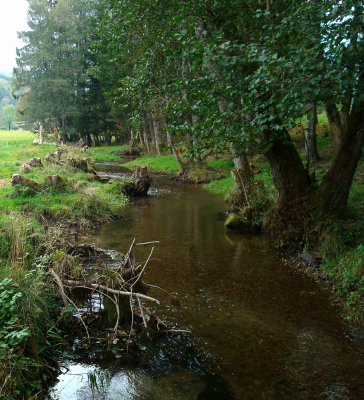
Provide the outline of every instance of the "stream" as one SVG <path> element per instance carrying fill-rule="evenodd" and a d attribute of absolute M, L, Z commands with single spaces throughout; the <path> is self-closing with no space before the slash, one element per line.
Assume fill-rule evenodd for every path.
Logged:
<path fill-rule="evenodd" d="M 157 285 L 178 297 L 181 303 L 179 310 L 172 307 L 169 297 L 158 289 L 151 289 L 147 294 L 160 300 L 161 305 L 153 309 L 160 318 L 178 329 L 190 331 L 192 333 L 173 333 L 154 344 L 128 355 L 116 356 L 116 349 L 98 349 L 85 361 L 66 354 L 61 361 L 62 373 L 48 395 L 51 400 L 103 399 L 108 400 L 257 400 L 305 399 L 364 400 L 364 361 L 363 356 L 364 334 L 343 320 L 340 309 L 326 284 L 319 283 L 284 264 L 269 236 L 244 234 L 224 231 L 223 212 L 227 207 L 222 196 L 211 193 L 198 185 L 173 183 L 167 175 L 155 175 L 153 184 L 147 197 L 132 199 L 132 203 L 119 211 L 125 216 L 95 230 L 92 241 L 117 259 L 119 253 L 126 253 L 133 239 L 139 242 L 158 241 L 143 278 L 149 284 Z M 129 171 L 119 165 L 98 165 L 100 173 L 109 176 L 128 176 Z M 136 260 L 147 260 L 151 247 L 138 247 L 135 251 Z M 85 296 L 84 306 L 102 307 L 102 299 Z M 99 380 L 99 391 L 92 390 L 88 380 L 89 373 L 95 373 Z"/>

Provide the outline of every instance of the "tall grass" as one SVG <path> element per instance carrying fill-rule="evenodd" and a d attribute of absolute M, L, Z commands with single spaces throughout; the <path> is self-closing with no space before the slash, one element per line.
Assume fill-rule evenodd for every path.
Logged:
<path fill-rule="evenodd" d="M 51 287 L 47 282 L 47 274 L 41 265 L 37 263 L 36 255 L 40 247 L 45 240 L 43 229 L 37 221 L 18 212 L 13 212 L 0 216 L 0 337 L 1 341 L 0 352 L 0 398 L 10 400 L 30 397 L 42 389 L 43 374 L 50 368 L 54 357 L 54 339 L 60 340 L 56 327 L 56 299 Z"/>

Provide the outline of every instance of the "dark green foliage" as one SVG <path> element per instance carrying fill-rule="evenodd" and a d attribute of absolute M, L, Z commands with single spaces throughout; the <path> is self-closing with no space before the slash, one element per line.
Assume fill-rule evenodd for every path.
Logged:
<path fill-rule="evenodd" d="M 18 51 L 18 56 L 13 87 L 20 99 L 19 112 L 36 129 L 41 123 L 48 132 L 63 136 L 66 140 L 76 141 L 81 135 L 90 143 L 91 135 L 96 136 L 114 131 L 115 126 L 109 115 L 109 108 L 106 104 L 99 76 L 98 54 L 91 50 L 91 43 L 97 39 L 95 32 L 95 25 L 100 19 L 100 6 L 97 0 L 85 2 L 78 0 L 62 1 L 51 3 L 45 0 L 37 0 L 30 3 L 28 22 L 30 30 L 22 33 L 26 45 Z"/>
<path fill-rule="evenodd" d="M 308 102 L 332 103 L 348 113 L 347 132 L 360 150 L 363 135 L 360 127 L 363 122 L 359 112 L 363 98 L 363 59 L 361 51 L 360 17 L 364 6 L 355 0 L 306 2 L 299 5 L 287 0 L 276 1 L 269 11 L 255 0 L 241 1 L 201 2 L 194 0 L 181 2 L 160 0 L 152 2 L 138 0 L 134 1 L 109 1 L 110 11 L 105 18 L 104 40 L 109 43 L 109 53 L 115 66 L 128 63 L 135 66 L 119 87 L 115 102 L 132 104 L 134 112 L 129 115 L 133 122 L 142 121 L 146 113 L 168 120 L 170 130 L 194 136 L 193 145 L 189 144 L 191 154 L 207 154 L 211 151 L 230 150 L 231 143 L 237 156 L 247 148 L 266 155 L 270 163 L 278 201 L 281 207 L 304 198 L 310 181 L 285 129 L 294 127 L 296 119 L 304 116 Z M 320 188 L 320 198 L 314 201 L 319 209 L 341 214 L 345 208 L 350 184 L 358 155 L 355 154 L 353 165 L 345 169 L 345 161 L 333 166 L 344 171 L 346 186 L 334 192 L 327 183 Z M 351 150 L 344 152 L 344 158 L 351 158 Z M 335 173 L 329 172 L 327 180 L 331 180 Z"/>

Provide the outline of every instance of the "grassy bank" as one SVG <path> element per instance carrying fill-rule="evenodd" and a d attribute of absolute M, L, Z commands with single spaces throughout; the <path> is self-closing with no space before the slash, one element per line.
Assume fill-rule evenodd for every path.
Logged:
<path fill-rule="evenodd" d="M 45 162 L 44 157 L 48 152 L 53 152 L 57 149 L 55 145 L 33 145 L 34 135 L 23 131 L 9 132 L 0 132 L 0 233 L 0 399 L 41 399 L 46 380 L 51 377 L 57 350 L 63 341 L 62 337 L 68 321 L 72 318 L 72 309 L 62 309 L 60 313 L 56 292 L 48 273 L 49 265 L 56 269 L 58 264 L 69 265 L 72 270 L 76 270 L 79 263 L 77 259 L 67 254 L 67 249 L 73 240 L 67 234 L 70 229 L 87 229 L 98 223 L 110 220 L 113 213 L 117 213 L 128 200 L 120 191 L 120 182 L 116 180 L 110 184 L 98 182 L 92 173 L 87 173 L 68 164 L 57 165 Z M 62 154 L 61 160 L 67 157 L 78 159 L 92 156 L 94 161 L 116 161 L 121 159 L 116 155 L 124 148 L 120 147 L 93 149 L 88 155 L 78 149 L 67 147 L 67 154 Z M 43 167 L 37 167 L 23 175 L 39 183 L 39 187 L 35 190 L 21 185 L 11 186 L 10 181 L 12 174 L 19 173 L 19 167 L 29 159 L 35 157 L 42 157 Z M 45 185 L 45 177 L 59 175 L 62 179 L 62 185 L 50 186 Z"/>
<path fill-rule="evenodd" d="M 100 147 L 94 148 L 92 147 L 88 149 L 88 154 L 92 156 L 95 162 L 116 162 L 120 161 L 120 155 L 130 146 L 124 145 L 120 146 Z"/>

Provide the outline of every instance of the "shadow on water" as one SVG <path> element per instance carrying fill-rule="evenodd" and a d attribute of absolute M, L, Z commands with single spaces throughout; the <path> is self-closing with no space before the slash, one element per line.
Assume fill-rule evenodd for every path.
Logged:
<path fill-rule="evenodd" d="M 178 311 L 171 306 L 169 298 L 153 288 L 149 294 L 162 302 L 156 311 L 159 317 L 174 325 L 193 332 L 187 335 L 174 335 L 138 354 L 116 360 L 113 353 L 92 358 L 84 365 L 71 360 L 67 361 L 70 371 L 62 375 L 53 392 L 55 399 L 92 399 L 90 389 L 85 381 L 76 383 L 71 378 L 88 372 L 109 369 L 110 381 L 103 393 L 95 395 L 95 399 L 242 399 L 246 400 L 267 399 L 307 399 L 358 400 L 364 398 L 363 374 L 363 336 L 341 319 L 339 307 L 335 304 L 327 286 L 319 284 L 284 265 L 269 237 L 264 235 L 252 236 L 224 231 L 222 213 L 226 206 L 222 197 L 210 193 L 199 186 L 171 183 L 168 177 L 158 175 L 154 182 L 150 196 L 138 199 L 121 211 L 126 218 L 111 222 L 96 231 L 94 237 L 95 244 L 114 253 L 126 252 L 133 238 L 140 242 L 160 240 L 145 274 L 145 282 L 164 288 L 179 297 L 182 305 Z M 138 247 L 136 253 L 137 260 L 145 260 L 150 249 Z"/>

